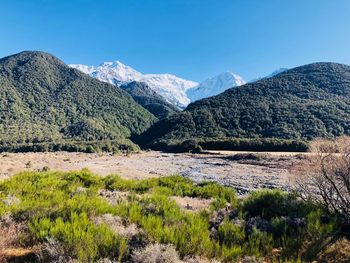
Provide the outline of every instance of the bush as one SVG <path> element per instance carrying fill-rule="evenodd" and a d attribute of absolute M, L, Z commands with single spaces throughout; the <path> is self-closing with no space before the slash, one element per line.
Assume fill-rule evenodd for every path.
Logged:
<path fill-rule="evenodd" d="M 321 206 L 330 213 L 337 214 L 350 219 L 350 161 L 350 136 L 342 136 L 334 140 L 320 139 L 314 140 L 311 144 L 311 150 L 313 154 L 309 155 L 308 158 L 298 165 L 295 165 L 294 170 L 296 174 L 295 179 L 296 190 L 298 191 L 303 199 L 307 199 Z"/>
<path fill-rule="evenodd" d="M 117 236 L 105 225 L 95 226 L 93 222 L 90 221 L 85 213 L 78 214 L 72 213 L 67 221 L 60 217 L 55 220 L 46 217 L 42 218 L 34 218 L 30 225 L 30 229 L 35 237 L 40 241 L 44 241 L 49 237 L 56 239 L 62 243 L 65 254 L 70 255 L 81 261 L 92 261 L 104 256 L 117 256 L 122 257 L 125 251 L 122 249 L 125 242 L 122 238 Z"/>
<path fill-rule="evenodd" d="M 218 230 L 218 238 L 220 245 L 224 245 L 229 248 L 233 247 L 234 246 L 241 246 L 244 242 L 245 238 L 245 234 L 244 230 L 241 226 L 235 225 L 226 219 L 219 227 Z"/>
<path fill-rule="evenodd" d="M 265 232 L 260 231 L 255 228 L 254 227 L 253 232 L 250 236 L 249 235 L 248 241 L 245 245 L 245 250 L 246 254 L 253 256 L 259 257 L 268 255 L 271 253 L 273 246 L 273 237 L 272 235 Z"/>
<path fill-rule="evenodd" d="M 126 180 L 114 175 L 103 178 L 94 175 L 84 168 L 81 172 L 24 172 L 0 183 L 0 208 L 3 213 L 11 213 L 15 223 L 24 226 L 29 223 L 28 239 L 31 246 L 41 247 L 51 260 L 60 260 L 59 254 L 63 255 L 62 260 L 78 260 L 86 262 L 94 262 L 102 258 L 123 261 L 131 260 L 129 252 L 137 249 L 133 256 L 136 261 L 138 256 L 148 255 L 147 249 L 139 250 L 151 243 L 163 244 L 153 255 L 160 255 L 160 260 L 167 260 L 161 257 L 167 255 L 167 249 L 163 250 L 163 245 L 171 244 L 181 258 L 198 256 L 206 258 L 215 258 L 224 262 L 233 262 L 241 260 L 246 255 L 251 255 L 257 258 L 263 257 L 273 261 L 272 248 L 277 248 L 281 261 L 293 261 L 301 259 L 311 262 L 328 241 L 340 234 L 338 223 L 343 223 L 342 218 L 338 221 L 308 203 L 298 199 L 296 195 L 276 190 L 264 190 L 253 192 L 239 202 L 233 189 L 210 182 L 196 184 L 181 176 L 174 176 L 141 180 Z M 213 199 L 212 208 L 199 211 L 190 211 L 180 208 L 172 198 L 173 195 L 207 198 Z M 129 237 L 128 241 L 120 236 L 111 225 L 107 226 L 105 221 L 98 222 L 97 218 L 102 218 L 107 214 L 118 219 L 119 226 L 127 228 L 132 222 L 140 235 Z M 129 191 L 128 196 L 119 202 L 108 202 L 113 197 L 113 190 Z M 17 245 L 23 236 L 16 236 Z M 5 226 L 4 236 L 10 236 Z M 54 245 L 52 251 L 46 247 L 50 244 Z M 232 207 L 227 207 L 227 203 L 231 203 Z"/>
<path fill-rule="evenodd" d="M 223 246 L 222 249 L 221 254 L 221 258 L 223 261 L 224 262 L 236 262 L 241 258 L 243 254 L 243 250 L 241 246 L 237 246 L 229 247 Z"/>
<path fill-rule="evenodd" d="M 275 217 L 286 216 L 298 217 L 302 217 L 306 215 L 311 208 L 309 204 L 302 202 L 298 200 L 296 195 L 287 193 L 280 190 L 260 190 L 250 193 L 248 197 L 244 199 L 242 209 L 248 217 L 254 217 L 259 216 L 265 219 L 269 220 Z"/>
<path fill-rule="evenodd" d="M 115 175 L 111 175 L 104 178 L 104 180 L 105 188 L 109 190 L 130 191 L 136 192 L 139 193 L 143 193 L 158 185 L 158 179 L 154 178 L 146 179 L 142 180 L 124 179 L 120 177 Z"/>

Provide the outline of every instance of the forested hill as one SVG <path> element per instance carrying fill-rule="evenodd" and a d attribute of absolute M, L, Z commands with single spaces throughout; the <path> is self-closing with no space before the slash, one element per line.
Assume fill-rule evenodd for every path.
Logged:
<path fill-rule="evenodd" d="M 126 84 L 121 86 L 121 88 L 128 92 L 133 98 L 137 102 L 159 119 L 162 119 L 171 115 L 180 111 L 173 105 L 167 102 L 162 96 L 158 94 L 149 87 L 146 83 L 133 81 L 133 82 Z"/>
<path fill-rule="evenodd" d="M 153 125 L 142 137 L 142 142 L 148 147 L 161 142 L 167 144 L 192 138 L 208 138 L 212 139 L 225 138 L 272 138 L 295 139 L 309 139 L 322 136 L 336 136 L 350 133 L 350 66 L 333 63 L 314 63 L 289 70 L 272 77 L 238 87 L 232 88 L 216 96 L 201 100 L 189 105 L 184 112 L 169 117 Z"/>
<path fill-rule="evenodd" d="M 5 150 L 45 142 L 57 143 L 72 142 L 103 141 L 111 140 L 125 144 L 132 144 L 126 138 L 133 134 L 138 134 L 144 131 L 155 121 L 155 117 L 133 100 L 129 94 L 118 87 L 99 81 L 75 69 L 69 67 L 52 55 L 42 52 L 27 51 L 0 59 L 0 146 L 5 147 Z"/>

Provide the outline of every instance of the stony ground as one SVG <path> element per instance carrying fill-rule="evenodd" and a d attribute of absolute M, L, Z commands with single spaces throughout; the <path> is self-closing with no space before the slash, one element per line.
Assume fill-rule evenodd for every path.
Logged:
<path fill-rule="evenodd" d="M 191 179 L 196 181 L 213 180 L 225 185 L 233 186 L 242 193 L 253 189 L 262 188 L 275 188 L 288 189 L 291 177 L 289 171 L 290 166 L 302 158 L 299 154 L 282 153 L 244 154 L 233 152 L 227 152 L 204 154 L 178 154 L 155 152 L 151 151 L 127 156 L 116 156 L 105 154 L 67 153 L 68 152 L 45 153 L 10 153 L 0 155 L 0 179 L 5 178 L 24 170 L 40 170 L 44 167 L 48 167 L 52 170 L 61 170 L 66 171 L 87 168 L 93 172 L 100 175 L 117 174 L 126 178 L 141 178 L 162 176 L 176 174 L 180 174 Z"/>

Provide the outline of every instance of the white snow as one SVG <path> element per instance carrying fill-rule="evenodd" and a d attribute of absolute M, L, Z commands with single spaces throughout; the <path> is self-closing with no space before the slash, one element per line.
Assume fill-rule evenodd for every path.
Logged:
<path fill-rule="evenodd" d="M 149 87 L 162 96 L 169 102 L 181 108 L 186 107 L 190 101 L 186 95 L 186 90 L 198 85 L 198 83 L 193 81 L 183 79 L 171 74 L 143 74 L 117 60 L 113 62 L 105 62 L 98 66 L 88 66 L 80 64 L 71 64 L 70 67 L 75 68 L 93 77 L 105 82 L 116 85 L 122 85 L 134 81 L 145 82 Z"/>
<path fill-rule="evenodd" d="M 242 85 L 246 83 L 240 76 L 229 71 L 220 74 L 215 77 L 209 78 L 201 83 L 196 87 L 187 90 L 187 95 L 192 102 L 204 98 L 217 95 L 221 93 L 230 88 Z"/>

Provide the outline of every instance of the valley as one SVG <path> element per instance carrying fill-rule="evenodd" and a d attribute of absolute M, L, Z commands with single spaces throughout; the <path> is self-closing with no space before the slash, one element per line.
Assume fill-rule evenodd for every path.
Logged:
<path fill-rule="evenodd" d="M 126 179 L 141 179 L 155 177 L 159 177 L 179 174 L 196 182 L 210 181 L 214 181 L 223 185 L 234 187 L 241 195 L 250 191 L 262 188 L 275 188 L 287 190 L 290 188 L 289 180 L 290 178 L 289 167 L 294 163 L 301 159 L 300 153 L 268 153 L 252 154 L 244 152 L 226 152 L 223 154 L 214 153 L 210 154 L 197 154 L 183 153 L 177 154 L 152 151 L 125 155 L 111 155 L 111 154 L 55 152 L 49 153 L 13 153 L 3 154 L 0 158 L 0 179 L 7 178 L 22 171 L 39 171 L 46 167 L 52 170 L 64 171 L 79 170 L 87 168 L 92 172 L 98 175 L 105 176 L 112 174 L 116 174 Z"/>
<path fill-rule="evenodd" d="M 350 66 L 349 45 L 350 1 L 209 1 L 159 1 L 17 1 L 1 1 L 0 84 L 0 263 L 293 263 L 350 263 Z"/>

